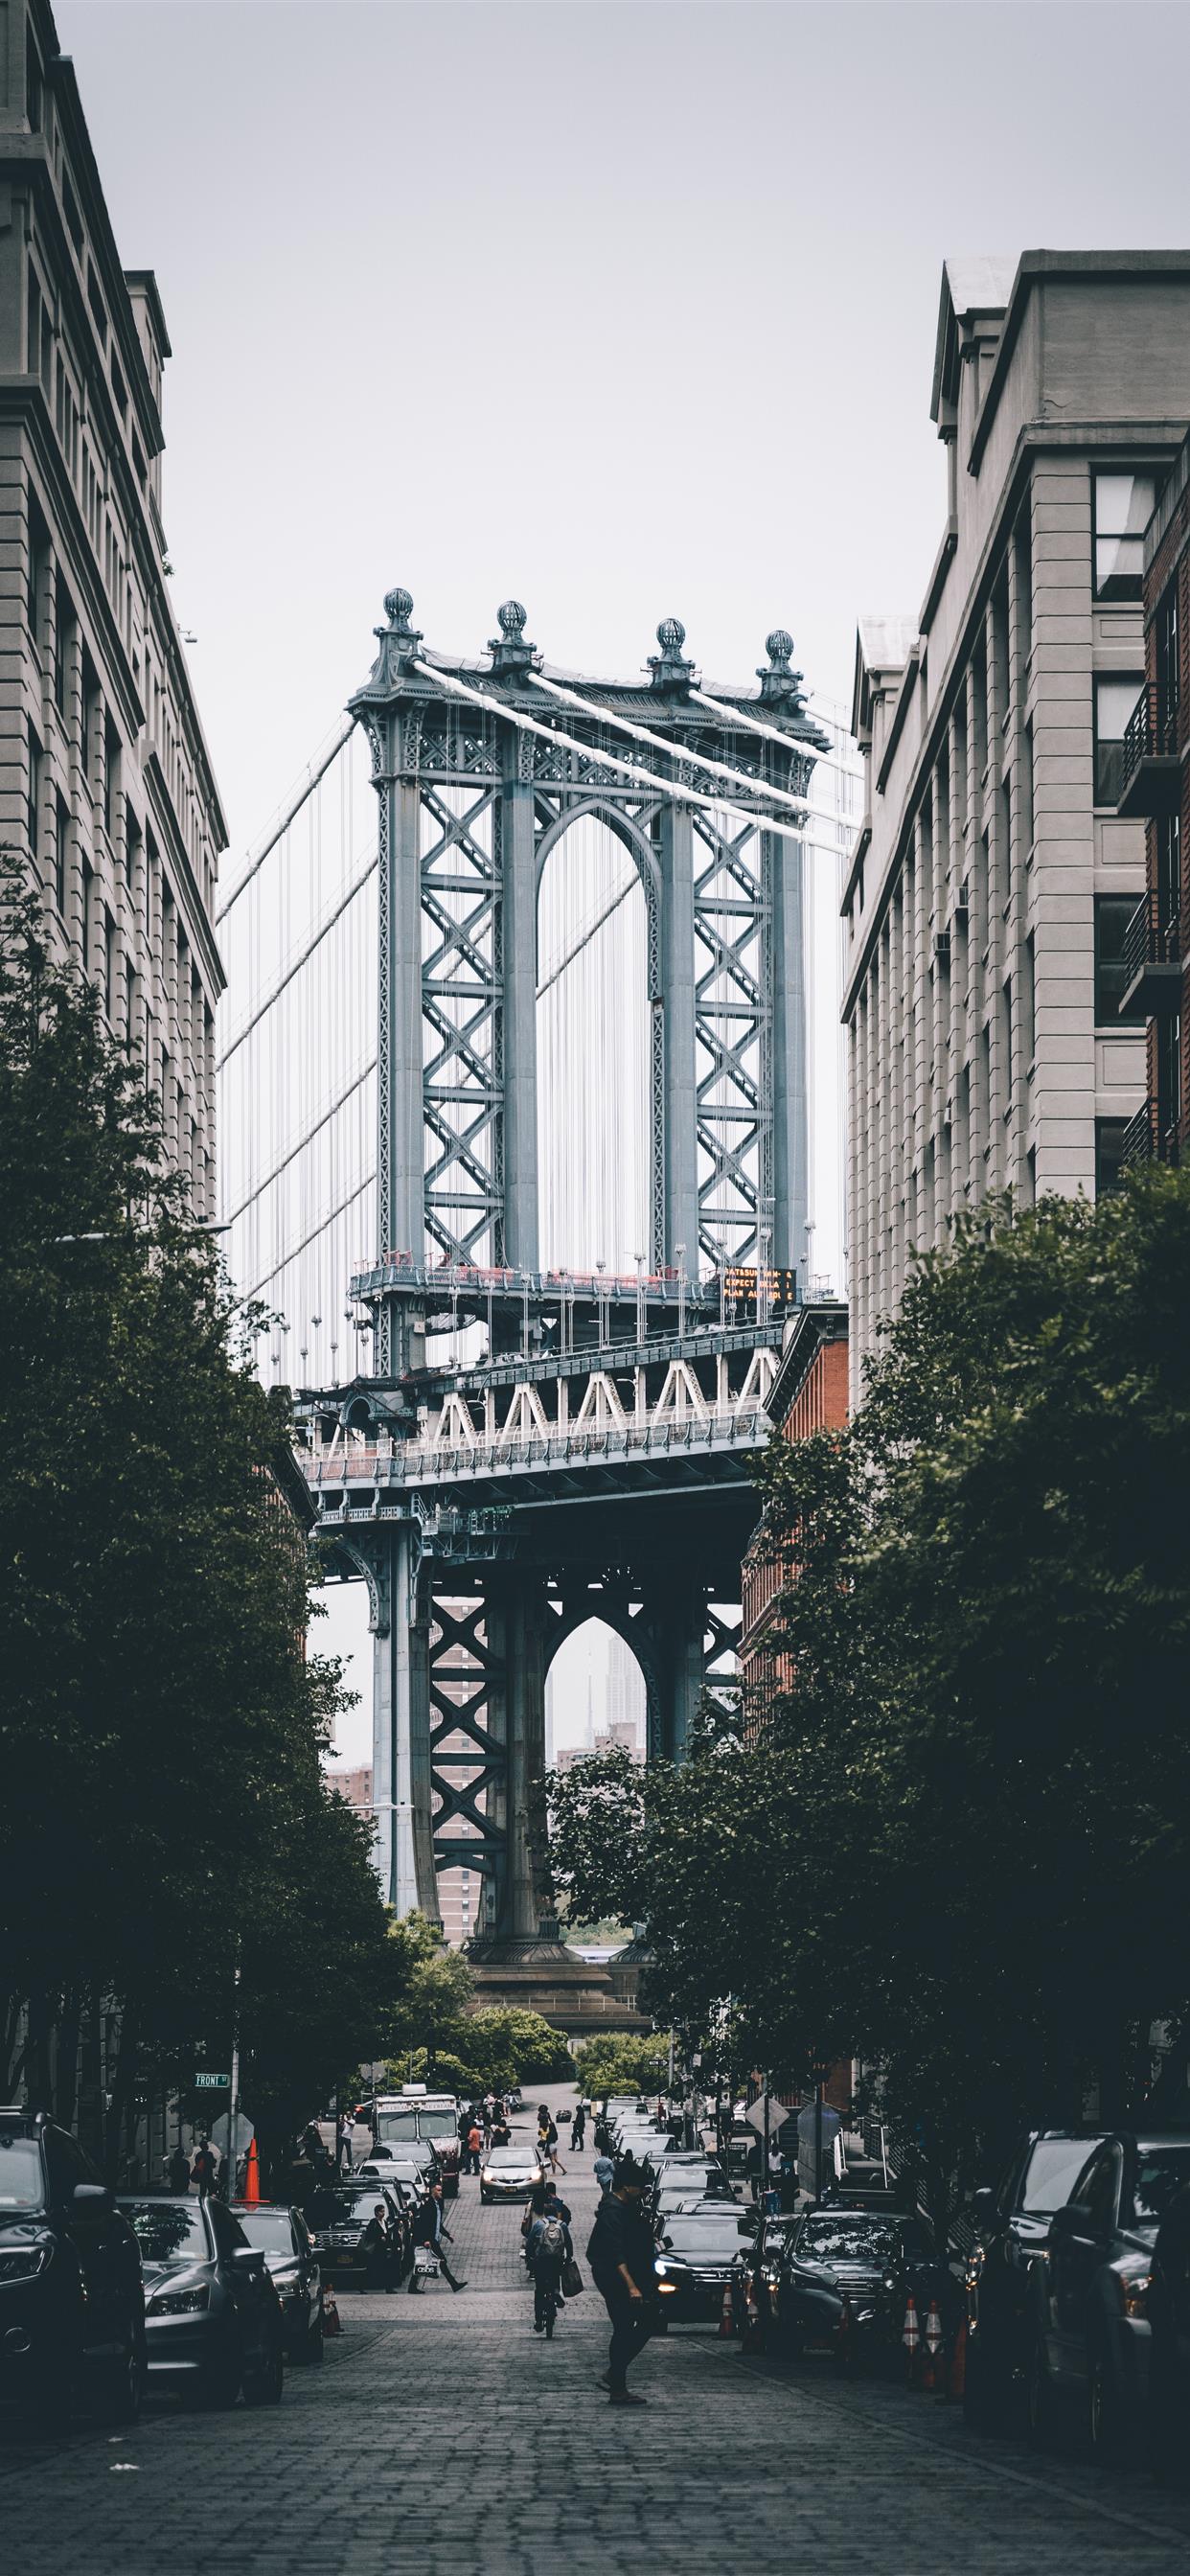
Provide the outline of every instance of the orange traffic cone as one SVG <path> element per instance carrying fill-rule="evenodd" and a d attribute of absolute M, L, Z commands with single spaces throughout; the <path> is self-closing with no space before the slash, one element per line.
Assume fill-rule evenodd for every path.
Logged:
<path fill-rule="evenodd" d="M 921 2341 L 915 2297 L 911 2290 L 908 2295 L 902 2335 L 902 2343 L 907 2355 L 908 2376 L 911 2382 L 914 2375 L 917 2352 Z"/>
<path fill-rule="evenodd" d="M 731 2338 L 735 2332 L 734 2308 L 731 2283 L 727 2283 L 724 2289 L 718 2333 L 720 2339 Z"/>
<path fill-rule="evenodd" d="M 334 2339 L 343 2332 L 341 2319 L 333 2289 L 326 2284 L 323 2294 L 323 2327 L 325 2337 Z"/>
<path fill-rule="evenodd" d="M 254 2135 L 249 2143 L 247 2152 L 244 2193 L 245 2204 L 252 2207 L 260 2203 L 259 2175 L 259 2159 L 256 2139 Z"/>
<path fill-rule="evenodd" d="M 926 2350 L 925 2387 L 932 2392 L 941 2384 L 941 2373 L 939 2369 L 938 2359 L 944 2340 L 940 2314 L 936 2298 L 932 2298 L 927 2314 L 924 2336 Z"/>

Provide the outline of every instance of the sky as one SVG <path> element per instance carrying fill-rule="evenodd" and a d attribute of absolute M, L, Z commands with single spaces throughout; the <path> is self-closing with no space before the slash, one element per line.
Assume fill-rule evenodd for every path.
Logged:
<path fill-rule="evenodd" d="M 848 699 L 857 615 L 918 607 L 943 523 L 942 455 L 927 415 L 941 262 L 947 251 L 1172 243 L 1187 232 L 1183 105 L 1190 76 L 1190 10 L 1139 5 L 755 5 L 749 0 L 246 0 L 58 0 L 124 262 L 156 268 L 175 352 L 167 377 L 165 515 L 182 622 L 236 852 L 250 842 L 368 667 L 385 587 L 406 583 L 431 646 L 480 651 L 509 592 L 529 607 L 529 633 L 550 658 L 598 674 L 642 667 L 660 615 L 677 613 L 708 676 L 749 678 L 775 622 L 789 626 L 811 685 Z"/>
<path fill-rule="evenodd" d="M 60 39 L 72 53 L 122 259 L 156 269 L 175 353 L 166 375 L 164 512 L 182 626 L 237 863 L 369 668 L 384 589 L 404 583 L 432 648 L 481 652 L 509 593 L 528 605 L 528 633 L 550 660 L 603 676 L 642 669 L 661 615 L 679 614 L 705 676 L 748 681 L 780 622 L 814 691 L 849 702 L 856 620 L 864 611 L 916 613 L 943 528 L 943 457 L 927 415 L 941 268 L 946 253 L 1181 245 L 1188 232 L 1183 121 L 1190 88 L 1190 9 L 1179 5 L 862 0 L 205 0 L 55 0 Z M 343 1739 L 352 1759 L 367 1758 L 363 1707 Z"/>

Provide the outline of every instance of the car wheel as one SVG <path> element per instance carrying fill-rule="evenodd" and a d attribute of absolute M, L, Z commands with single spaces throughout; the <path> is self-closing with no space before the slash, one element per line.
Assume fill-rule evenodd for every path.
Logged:
<path fill-rule="evenodd" d="M 245 2403 L 250 2406 L 275 2405 L 281 2401 L 284 2383 L 284 2359 L 282 2346 L 279 2337 L 272 2347 L 261 2369 L 245 2377 L 244 2386 Z"/>
<path fill-rule="evenodd" d="M 1104 2463 L 1118 2461 L 1127 2446 L 1127 2419 L 1117 2376 L 1107 2344 L 1101 2341 L 1092 2348 L 1088 2362 L 1086 2426 L 1089 2448 L 1094 2459 Z"/>
<path fill-rule="evenodd" d="M 1036 2336 L 1030 2350 L 1026 2375 L 1026 2425 L 1029 2442 L 1036 2447 L 1042 2447 L 1051 2439 L 1054 2413 L 1054 2392 L 1043 2340 Z"/>
<path fill-rule="evenodd" d="M 134 2328 L 129 2335 L 126 2347 L 109 2367 L 105 2392 L 104 2412 L 108 2420 L 119 2425 L 136 2422 L 141 2410 L 147 2366 L 143 2338 Z"/>

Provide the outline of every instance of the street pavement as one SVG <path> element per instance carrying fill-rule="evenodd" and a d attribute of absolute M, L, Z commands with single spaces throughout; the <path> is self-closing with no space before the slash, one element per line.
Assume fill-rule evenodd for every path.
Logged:
<path fill-rule="evenodd" d="M 533 2335 L 516 2206 L 480 2209 L 478 2183 L 467 2177 L 449 2211 L 452 2268 L 469 2283 L 458 2297 L 441 2281 L 385 2297 L 341 2296 L 345 2331 L 319 2371 L 290 2372 L 281 2408 L 210 2417 L 154 2399 L 134 2432 L 115 2435 L 79 2420 L 69 2440 L 40 2446 L 0 2428 L 0 2482 L 7 2563 L 17 2576 L 238 2575 L 305 2562 L 346 2575 L 529 2576 L 698 2576 L 730 2566 L 878 2569 L 1003 2576 L 1185 2568 L 1190 2560 L 1190 2498 L 1157 2491 L 1143 2471 L 1100 2475 L 1074 2451 L 1039 2457 L 1019 2443 L 968 2434 L 957 2407 L 875 2381 L 844 2386 L 810 2368 L 782 2378 L 706 2328 L 682 2328 L 646 2348 L 632 2372 L 648 2411 L 613 2410 L 595 2383 L 606 2362 L 606 2317 L 592 2286 L 564 2310 L 552 2344 Z M 580 2267 L 596 2199 L 590 2157 L 568 2153 L 561 2188 L 571 2204 Z"/>

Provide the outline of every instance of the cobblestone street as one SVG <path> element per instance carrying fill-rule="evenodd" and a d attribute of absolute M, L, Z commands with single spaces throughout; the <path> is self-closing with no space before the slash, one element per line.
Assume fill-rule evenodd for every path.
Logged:
<path fill-rule="evenodd" d="M 591 2287 L 563 2313 L 553 2344 L 532 2335 L 516 2207 L 480 2208 L 477 2182 L 466 2178 L 449 2215 L 455 2238 L 450 2261 L 469 2286 L 457 2297 L 442 2282 L 381 2298 L 342 2296 L 345 2331 L 320 2372 L 290 2372 L 281 2409 L 208 2416 L 154 2399 L 130 2436 L 78 2422 L 69 2444 L 32 2446 L 6 2425 L 0 2445 L 5 2527 L 14 2566 L 30 2571 L 232 2576 L 317 2558 L 365 2576 L 397 2566 L 447 2576 L 475 2567 L 541 2576 L 547 2571 L 718 2571 L 741 2550 L 757 2565 L 853 2569 L 859 2551 L 891 2571 L 922 2563 L 975 2576 L 1183 2567 L 1190 2556 L 1190 2504 L 1155 2490 L 1144 2471 L 1103 2478 L 1074 2453 L 1037 2457 L 1018 2444 L 968 2434 L 957 2408 L 876 2382 L 845 2388 L 811 2369 L 781 2378 L 705 2329 L 683 2328 L 647 2348 L 633 2375 L 649 2411 L 612 2411 L 595 2384 L 606 2358 L 604 2309 Z M 595 2200 L 588 2150 L 563 2177 L 581 2262 Z"/>

